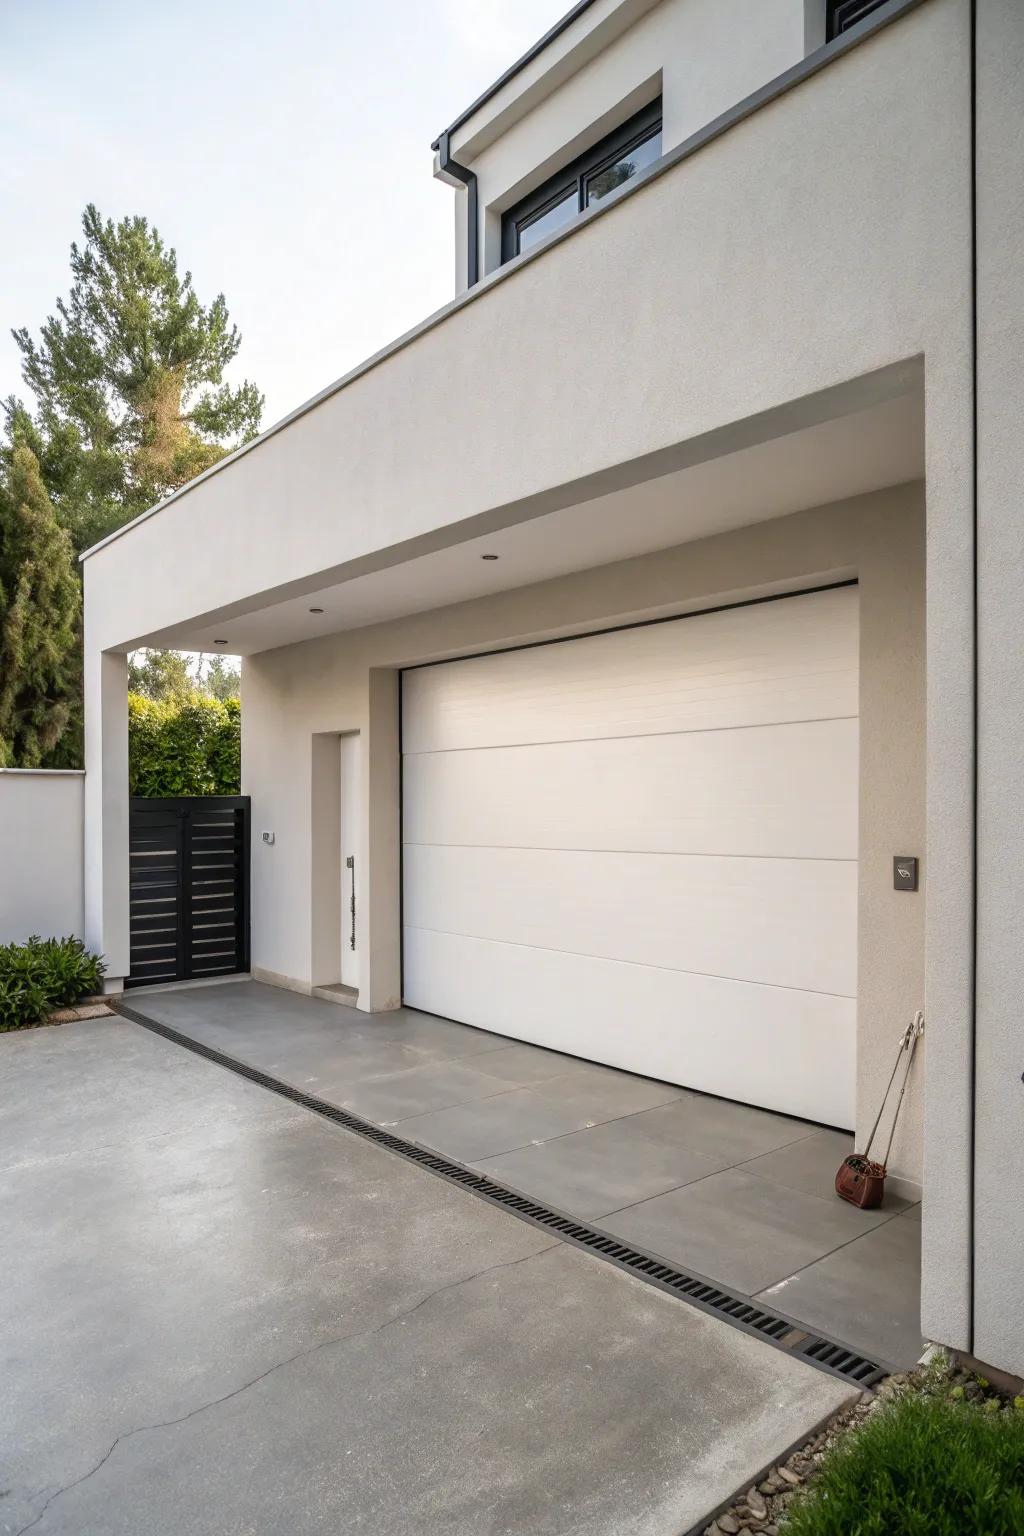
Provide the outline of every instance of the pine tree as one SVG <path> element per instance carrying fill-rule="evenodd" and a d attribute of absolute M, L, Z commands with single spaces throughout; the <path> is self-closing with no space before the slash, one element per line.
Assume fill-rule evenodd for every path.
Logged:
<path fill-rule="evenodd" d="M 190 272 L 179 273 L 176 254 L 142 216 L 127 218 L 115 225 L 90 204 L 83 215 L 84 244 L 71 246 L 72 289 L 43 327 L 38 345 L 25 328 L 12 332 L 23 357 L 23 377 L 37 400 L 35 418 L 13 397 L 5 406 L 10 441 L 25 440 L 37 456 L 56 512 L 81 550 L 166 496 L 258 431 L 264 397 L 248 380 L 235 389 L 223 382 L 224 371 L 237 354 L 242 340 L 221 294 L 204 308 L 194 291 Z"/>
<path fill-rule="evenodd" d="M 24 328 L 13 333 L 23 359 L 23 378 L 35 396 L 34 412 L 14 397 L 0 404 L 7 432 L 0 446 L 0 757 L 23 765 L 80 766 L 82 732 L 80 616 L 73 618 L 74 643 L 65 650 L 69 611 L 81 615 L 77 568 L 71 563 L 74 597 L 66 585 L 67 551 L 58 536 L 61 524 L 79 552 L 142 512 L 258 432 L 264 398 L 250 381 L 232 389 L 223 376 L 242 343 L 221 294 L 205 307 L 194 293 L 190 272 L 179 273 L 176 253 L 142 217 L 112 223 L 89 204 L 82 218 L 84 241 L 71 247 L 71 289 L 42 328 L 38 342 Z M 46 558 L 52 558 L 52 616 L 49 630 L 41 617 Z M 184 664 L 167 663 L 162 685 L 167 688 Z M 39 559 L 23 535 L 32 519 Z"/>
<path fill-rule="evenodd" d="M 11 449 L 0 482 L 0 766 L 36 767 L 49 763 L 73 721 L 79 696 L 81 593 L 71 539 L 57 519 L 43 483 L 39 462 L 29 446 L 21 441 Z"/>

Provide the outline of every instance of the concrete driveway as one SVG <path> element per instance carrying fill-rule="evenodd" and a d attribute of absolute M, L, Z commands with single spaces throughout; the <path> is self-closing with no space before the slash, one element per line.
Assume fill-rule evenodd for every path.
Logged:
<path fill-rule="evenodd" d="M 835 1198 L 835 1169 L 854 1146 L 852 1136 L 772 1112 L 644 1078 L 408 1008 L 370 1015 L 260 983 L 235 982 L 129 993 L 124 1001 L 136 1012 L 192 1041 L 455 1160 L 666 1261 L 875 1360 L 903 1370 L 917 1363 L 924 1348 L 920 1325 L 920 1209 L 889 1189 L 882 1207 L 865 1212 Z"/>
<path fill-rule="evenodd" d="M 4 1253 L 0 1316 L 0 1532 L 46 1536 L 300 1536 L 317 1531 L 462 1536 L 680 1536 L 853 1394 L 848 1386 L 532 1227 L 314 1115 L 125 1021 L 100 1020 L 0 1037 L 0 1222 Z"/>

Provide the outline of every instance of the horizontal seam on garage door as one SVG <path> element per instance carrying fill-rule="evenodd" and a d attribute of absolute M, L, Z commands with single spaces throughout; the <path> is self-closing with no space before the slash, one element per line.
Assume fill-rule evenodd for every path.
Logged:
<path fill-rule="evenodd" d="M 514 947 L 595 960 L 607 964 L 628 965 L 639 969 L 660 971 L 676 975 L 690 975 L 722 980 L 744 986 L 766 987 L 776 990 L 817 995 L 856 1002 L 856 994 L 835 993 L 813 988 L 739 978 L 640 961 L 633 961 L 606 955 L 597 955 L 558 948 L 553 946 L 508 940 L 500 940 L 406 923 L 406 931 L 431 933 L 506 947 Z"/>
<path fill-rule="evenodd" d="M 583 848 L 548 845 L 532 845 L 476 843 L 432 842 L 405 838 L 402 845 L 407 848 L 444 848 L 479 849 L 485 851 L 516 851 L 599 854 L 651 857 L 673 857 L 695 859 L 708 859 L 765 860 L 780 863 L 800 864 L 814 862 L 842 864 L 858 864 L 858 856 L 783 855 L 747 853 L 711 853 L 666 849 Z"/>
<path fill-rule="evenodd" d="M 405 758 L 478 751 L 517 750 L 536 747 L 562 745 L 578 745 L 604 741 L 646 739 L 661 737 L 719 733 L 733 731 L 768 729 L 781 729 L 790 726 L 831 723 L 836 721 L 859 720 L 859 714 L 844 715 L 810 717 L 793 720 L 754 722 L 732 725 L 626 732 L 610 735 L 547 739 L 540 739 L 524 742 L 498 742 L 475 745 L 402 750 Z"/>

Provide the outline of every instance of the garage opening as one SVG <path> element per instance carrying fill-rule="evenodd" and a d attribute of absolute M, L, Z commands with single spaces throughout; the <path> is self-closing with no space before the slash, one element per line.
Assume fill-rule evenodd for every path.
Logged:
<path fill-rule="evenodd" d="M 414 668 L 402 674 L 404 999 L 407 1005 L 554 1049 L 718 1095 L 847 1128 L 854 1124 L 856 1017 L 858 773 L 858 596 L 855 582 L 590 635 Z"/>

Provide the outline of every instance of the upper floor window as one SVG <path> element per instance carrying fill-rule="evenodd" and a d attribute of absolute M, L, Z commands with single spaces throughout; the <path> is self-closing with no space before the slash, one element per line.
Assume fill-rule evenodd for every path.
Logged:
<path fill-rule="evenodd" d="M 502 262 L 528 251 L 549 235 L 578 216 L 582 211 L 610 196 L 661 157 L 662 106 L 660 98 L 569 165 L 504 214 L 502 226 Z"/>
<path fill-rule="evenodd" d="M 827 40 L 832 40 L 851 28 L 881 6 L 886 0 L 828 0 L 826 34 Z"/>

